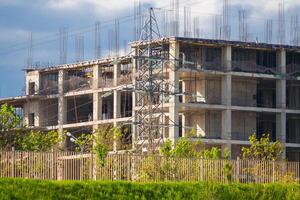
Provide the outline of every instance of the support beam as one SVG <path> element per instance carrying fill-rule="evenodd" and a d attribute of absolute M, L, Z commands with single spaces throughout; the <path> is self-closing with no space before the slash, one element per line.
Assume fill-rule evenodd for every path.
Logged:
<path fill-rule="evenodd" d="M 232 111 L 229 109 L 225 109 L 227 110 L 222 111 L 222 124 L 221 128 L 222 126 L 221 138 L 223 139 L 230 140 L 231 138 L 231 123 Z"/>
<path fill-rule="evenodd" d="M 178 107 L 179 99 L 178 95 L 171 95 L 169 101 L 170 105 L 169 110 L 169 139 L 173 141 L 173 143 L 176 143 L 178 139 L 179 133 L 179 126 L 178 128 L 179 122 L 179 109 Z M 175 41 L 171 41 L 173 42 L 170 42 L 170 61 L 171 65 L 169 75 L 169 81 L 172 85 L 170 89 L 171 93 L 175 94 L 178 92 L 179 88 L 179 79 L 178 74 L 176 70 L 177 65 L 177 61 L 174 59 L 179 59 L 179 43 Z"/>
<path fill-rule="evenodd" d="M 280 49 L 282 50 L 277 51 L 277 69 L 280 73 L 281 74 L 281 78 L 280 80 L 276 80 L 276 106 L 277 108 L 281 108 L 281 113 L 276 114 L 276 139 L 280 141 L 282 143 L 283 147 L 283 159 L 285 159 L 286 155 L 286 127 L 286 80 L 284 74 L 286 74 L 286 52 L 284 49 Z"/>
<path fill-rule="evenodd" d="M 221 100 L 222 104 L 227 106 L 229 110 L 230 105 L 231 107 L 232 93 L 232 76 L 230 75 L 226 75 L 222 77 L 221 84 L 222 85 L 221 88 L 221 93 L 222 97 Z M 210 92 L 212 91 L 207 91 Z"/>
<path fill-rule="evenodd" d="M 100 93 L 96 92 L 94 92 L 93 95 L 93 121 L 95 122 L 99 120 L 101 120 L 102 116 L 102 98 Z M 94 91 L 101 87 L 101 79 L 102 77 L 100 65 L 94 65 L 93 68 L 93 89 Z M 98 125 L 96 124 L 93 125 L 93 130 L 97 130 L 98 129 Z"/>
<path fill-rule="evenodd" d="M 182 113 L 181 118 L 182 125 L 181 123 L 182 129 L 182 137 L 186 137 L 188 134 L 188 130 L 186 128 L 187 122 L 187 118 L 186 113 Z"/>
<path fill-rule="evenodd" d="M 286 112 L 280 112 L 282 113 L 277 113 L 276 116 L 276 139 L 279 140 L 285 147 L 286 139 Z"/>
<path fill-rule="evenodd" d="M 65 98 L 64 97 L 64 85 L 65 71 L 63 70 L 59 70 L 58 77 L 58 95 L 59 93 L 58 102 L 58 131 L 61 136 L 64 134 L 63 125 L 65 122 L 66 124 L 67 108 L 67 103 Z M 61 144 L 63 148 L 65 146 L 65 142 L 64 142 Z"/>
<path fill-rule="evenodd" d="M 231 109 L 232 93 L 232 77 L 230 74 L 226 74 L 226 75 L 222 77 L 221 88 L 222 100 L 222 104 L 226 106 L 226 108 L 222 113 L 222 126 L 221 137 L 222 139 L 231 140 L 231 136 L 232 128 L 231 126 L 232 122 L 232 113 Z M 230 72 L 231 71 L 232 59 L 232 50 L 231 46 L 226 46 L 222 48 L 222 61 L 223 67 L 226 72 Z M 227 149 L 231 150 L 231 144 L 226 144 L 225 147 L 222 146 L 222 148 L 227 148 Z"/>
<path fill-rule="evenodd" d="M 232 64 L 232 47 L 230 46 L 226 46 L 222 47 L 222 65 L 224 66 L 222 66 L 224 70 L 229 72 L 230 70 L 231 72 Z"/>
<path fill-rule="evenodd" d="M 276 100 L 277 108 L 280 108 L 285 109 L 286 107 L 286 79 L 284 78 L 284 74 L 286 74 L 286 53 L 283 49 L 277 52 L 277 67 L 278 71 L 282 74 L 281 79 L 276 81 Z"/>
<path fill-rule="evenodd" d="M 120 77 L 121 69 L 121 65 L 119 64 L 114 64 L 113 69 L 113 75 L 114 77 L 113 82 L 114 86 L 117 86 L 118 85 L 118 81 Z"/>
<path fill-rule="evenodd" d="M 120 117 L 121 107 L 121 91 L 115 90 L 114 89 L 113 98 L 113 117 L 116 121 L 116 119 Z M 117 152 L 117 142 L 114 135 L 113 147 L 113 151 Z M 113 127 L 117 127 L 118 125 L 119 124 L 115 121 L 114 121 L 113 125 L 115 126 Z"/>
<path fill-rule="evenodd" d="M 121 115 L 120 116 L 121 112 L 121 91 L 117 90 L 114 90 L 113 95 L 113 118 L 116 119 L 120 117 Z"/>

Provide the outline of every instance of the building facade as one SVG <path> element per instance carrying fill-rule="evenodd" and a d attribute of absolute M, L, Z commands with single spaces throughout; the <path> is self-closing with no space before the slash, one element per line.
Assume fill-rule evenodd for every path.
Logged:
<path fill-rule="evenodd" d="M 178 138 L 186 136 L 191 129 L 196 129 L 196 135 L 191 140 L 201 139 L 206 148 L 217 146 L 221 148 L 230 148 L 232 158 L 239 156 L 243 146 L 249 145 L 248 138 L 253 132 L 259 137 L 263 134 L 270 134 L 271 139 L 281 141 L 284 146 L 284 156 L 292 161 L 300 161 L 300 47 L 215 40 L 180 38 L 162 38 L 166 53 L 176 61 L 173 67 L 166 63 L 166 69 L 163 73 L 167 83 L 174 86 L 175 93 L 164 99 L 163 107 L 165 127 L 162 135 L 163 139 L 169 138 L 175 142 Z M 83 133 L 92 133 L 93 129 L 98 129 L 101 124 L 119 125 L 126 130 L 123 142 L 134 147 L 138 144 L 135 116 L 138 106 L 135 88 L 137 77 L 135 56 L 102 59 L 37 69 L 26 69 L 26 95 L 19 97 L 3 98 L 0 103 L 7 103 L 23 110 L 25 124 L 31 128 L 38 128 L 50 130 L 57 129 L 61 132 L 67 131 L 77 136 Z M 133 52 L 136 47 L 133 42 L 132 46 Z"/>

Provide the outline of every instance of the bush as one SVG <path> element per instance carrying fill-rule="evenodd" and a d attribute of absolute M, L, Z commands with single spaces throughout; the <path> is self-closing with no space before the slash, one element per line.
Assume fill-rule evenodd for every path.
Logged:
<path fill-rule="evenodd" d="M 230 184 L 204 183 L 177 183 L 173 182 L 155 183 L 114 182 L 86 181 L 49 181 L 22 179 L 0 179 L 0 199 L 182 199 L 200 199 L 211 200 L 220 199 L 237 199 L 241 200 L 246 199 L 270 199 L 274 200 L 291 199 L 300 199 L 300 185 L 296 184 Z"/>

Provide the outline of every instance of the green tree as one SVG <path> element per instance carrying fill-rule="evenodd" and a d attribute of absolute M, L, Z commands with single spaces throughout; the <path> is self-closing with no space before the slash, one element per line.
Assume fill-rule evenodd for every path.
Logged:
<path fill-rule="evenodd" d="M 38 131 L 26 129 L 22 124 L 22 120 L 16 113 L 13 107 L 6 104 L 2 104 L 0 110 L 0 148 L 10 150 L 13 146 L 16 150 L 37 151 L 47 151 L 54 147 L 56 147 L 58 143 L 62 140 L 59 136 L 58 131 L 48 131 L 50 132 L 42 131 Z"/>
<path fill-rule="evenodd" d="M 21 124 L 22 119 L 17 115 L 13 107 L 6 104 L 2 104 L 0 110 L 0 148 L 3 149 L 9 149 L 9 150 L 14 146 L 16 145 L 16 135 L 20 132 L 22 132 L 22 128 L 23 128 Z"/>
<path fill-rule="evenodd" d="M 193 142 L 188 139 L 190 138 L 180 138 L 175 145 L 175 147 L 172 152 L 173 156 L 180 157 L 190 157 L 188 158 L 194 157 L 198 157 L 198 154 L 196 150 L 197 147 L 196 146 L 200 143 L 196 142 Z"/>
<path fill-rule="evenodd" d="M 161 145 L 160 150 L 160 154 L 164 156 L 168 157 L 172 156 L 172 149 L 173 149 L 172 145 L 173 145 L 171 140 L 169 139 L 168 139 Z"/>
<path fill-rule="evenodd" d="M 203 159 L 229 159 L 230 151 L 226 148 L 222 153 L 222 150 L 220 148 L 216 147 L 212 147 L 211 149 L 207 149 L 201 152 L 200 155 Z"/>
<path fill-rule="evenodd" d="M 23 131 L 19 133 L 18 134 L 17 139 L 16 146 L 18 150 L 31 151 L 48 151 L 52 149 L 53 148 L 58 148 L 60 142 L 62 142 L 64 138 L 59 135 L 58 131 L 55 130 L 46 132 L 39 131 L 35 131 L 31 130 L 32 131 Z"/>
<path fill-rule="evenodd" d="M 0 109 L 0 129 L 2 132 L 5 131 L 9 131 L 15 128 L 20 127 L 21 123 L 21 119 L 16 113 L 13 107 L 6 104 L 3 104 Z"/>
<path fill-rule="evenodd" d="M 242 150 L 242 154 L 244 159 L 264 160 L 280 160 L 282 157 L 282 151 L 283 153 L 282 145 L 279 141 L 271 142 L 269 134 L 263 134 L 261 138 L 259 140 L 254 133 L 249 137 L 250 147 L 243 147 Z"/>
<path fill-rule="evenodd" d="M 75 149 L 76 151 L 85 152 L 89 152 L 93 149 L 92 148 L 94 137 L 94 135 L 90 133 L 83 133 L 85 134 L 81 134 L 79 137 L 75 138 L 72 137 L 71 140 L 76 146 Z"/>
<path fill-rule="evenodd" d="M 103 126 L 99 128 L 96 132 L 95 141 L 94 139 L 95 144 L 93 150 L 95 152 L 97 159 L 98 163 L 103 167 L 105 164 L 105 160 L 107 156 L 109 151 L 113 149 L 114 141 L 116 142 L 120 141 L 120 140 L 122 136 L 122 130 L 118 127 L 113 127 L 109 125 L 107 126 L 103 125 Z"/>
<path fill-rule="evenodd" d="M 196 157 L 206 159 L 229 159 L 230 152 L 227 148 L 222 152 L 221 148 L 215 147 L 208 149 L 202 150 L 198 150 L 201 144 L 201 141 L 191 141 L 187 138 L 179 138 L 176 144 L 175 144 L 174 148 L 171 140 L 166 140 L 162 145 L 160 149 L 161 156 L 162 155 L 168 157 L 175 156 L 173 157 L 178 157 L 191 158 Z"/>

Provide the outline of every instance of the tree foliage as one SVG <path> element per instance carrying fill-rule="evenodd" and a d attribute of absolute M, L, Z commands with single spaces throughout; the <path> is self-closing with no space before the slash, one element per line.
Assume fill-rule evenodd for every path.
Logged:
<path fill-rule="evenodd" d="M 122 132 L 120 128 L 118 127 L 107 126 L 103 126 L 97 130 L 95 136 L 95 140 L 94 138 L 95 144 L 93 150 L 95 152 L 97 159 L 97 160 L 101 167 L 105 165 L 105 160 L 108 154 L 109 150 L 111 150 L 113 149 L 114 141 L 116 142 L 121 139 L 122 135 Z"/>
<path fill-rule="evenodd" d="M 73 143 L 76 145 L 75 150 L 78 151 L 83 152 L 87 152 L 91 151 L 92 147 L 92 144 L 94 139 L 94 135 L 90 133 L 84 133 L 79 136 L 80 137 L 74 138 Z"/>
<path fill-rule="evenodd" d="M 18 116 L 13 107 L 6 104 L 2 104 L 0 110 L 0 148 L 10 150 L 13 146 L 16 150 L 33 151 L 48 151 L 52 148 L 58 147 L 59 142 L 61 142 L 63 138 L 60 137 L 57 131 L 40 131 L 32 130 L 28 129 L 22 125 L 22 119 Z"/>
<path fill-rule="evenodd" d="M 201 142 L 200 140 L 195 142 L 189 140 L 189 138 L 179 138 L 173 149 L 173 145 L 171 140 L 166 140 L 161 147 L 160 150 L 161 155 L 168 157 L 174 156 L 175 157 L 197 158 L 210 159 L 228 159 L 230 154 L 230 150 L 226 149 L 222 152 L 221 148 L 216 147 L 210 148 L 212 149 L 199 150 L 200 144 L 201 146 Z"/>
<path fill-rule="evenodd" d="M 16 137 L 19 131 L 20 133 L 22 128 L 21 123 L 21 118 L 16 114 L 14 109 L 13 107 L 6 104 L 2 104 L 0 110 L 0 148 L 3 149 L 11 149 L 16 143 Z"/>
<path fill-rule="evenodd" d="M 31 151 L 48 151 L 52 149 L 53 148 L 58 148 L 59 142 L 60 144 L 64 138 L 59 135 L 58 131 L 54 130 L 46 132 L 38 131 L 34 131 L 32 130 L 28 132 L 22 132 L 22 134 L 19 134 L 17 138 L 17 148 L 18 150 Z"/>
<path fill-rule="evenodd" d="M 9 131 L 15 128 L 20 127 L 21 123 L 21 119 L 16 113 L 13 107 L 6 104 L 5 104 L 1 106 L 0 111 L 0 129 L 2 132 L 7 131 Z"/>
<path fill-rule="evenodd" d="M 261 138 L 259 140 L 254 133 L 249 137 L 250 147 L 243 147 L 242 150 L 243 158 L 245 159 L 264 160 L 280 160 L 282 156 L 283 150 L 282 144 L 279 141 L 271 142 L 269 134 L 263 134 Z"/>

